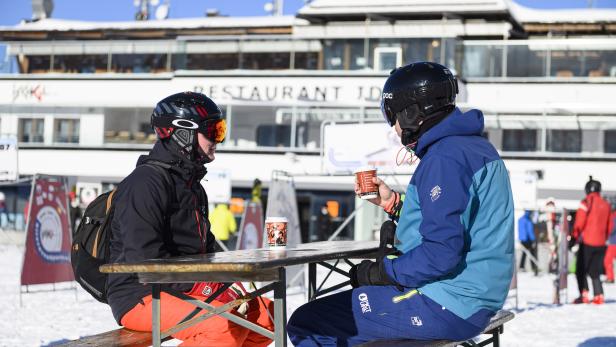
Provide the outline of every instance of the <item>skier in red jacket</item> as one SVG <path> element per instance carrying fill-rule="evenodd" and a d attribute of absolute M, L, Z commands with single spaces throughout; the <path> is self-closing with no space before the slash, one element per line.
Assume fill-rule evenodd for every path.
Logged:
<path fill-rule="evenodd" d="M 595 180 L 591 176 L 585 187 L 586 197 L 581 202 L 580 206 L 577 211 L 572 236 L 579 244 L 579 248 L 577 256 L 576 273 L 580 295 L 573 303 L 589 303 L 588 284 L 586 276 L 590 276 L 593 284 L 594 297 L 591 303 L 600 304 L 604 304 L 604 299 L 603 290 L 600 278 L 606 247 L 606 242 L 609 231 L 608 227 L 610 214 L 610 204 L 600 196 L 601 188 L 600 182 Z"/>
<path fill-rule="evenodd" d="M 616 199 L 611 199 L 612 208 L 612 212 L 610 218 L 610 223 L 608 228 L 610 235 L 608 240 L 608 244 L 606 254 L 604 260 L 604 265 L 606 272 L 607 279 L 606 283 L 614 283 L 615 278 L 614 275 L 614 268 L 613 263 L 616 258 Z"/>

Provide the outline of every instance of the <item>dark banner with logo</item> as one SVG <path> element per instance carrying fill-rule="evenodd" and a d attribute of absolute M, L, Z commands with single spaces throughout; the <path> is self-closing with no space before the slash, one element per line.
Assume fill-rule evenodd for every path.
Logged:
<path fill-rule="evenodd" d="M 73 274 L 70 262 L 71 231 L 68 213 L 68 194 L 66 177 L 54 176 L 36 175 L 33 182 L 27 226 L 26 245 L 21 277 L 21 285 L 27 285 L 62 282 L 75 280 Z"/>
<path fill-rule="evenodd" d="M 263 238 L 263 231 L 264 227 L 263 218 L 263 210 L 261 204 L 257 202 L 249 202 L 244 210 L 238 235 L 236 249 L 254 249 L 264 247 Z"/>

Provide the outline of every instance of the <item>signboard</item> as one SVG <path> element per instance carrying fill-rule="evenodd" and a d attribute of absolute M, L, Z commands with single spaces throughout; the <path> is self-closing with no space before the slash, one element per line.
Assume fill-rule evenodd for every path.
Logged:
<path fill-rule="evenodd" d="M 513 193 L 513 198 L 515 209 L 535 209 L 537 205 L 537 174 L 532 171 L 527 172 L 510 172 L 510 177 L 511 189 Z"/>
<path fill-rule="evenodd" d="M 86 207 L 93 201 L 102 193 L 102 184 L 98 183 L 77 182 L 76 188 L 78 195 L 79 206 L 82 208 Z"/>
<path fill-rule="evenodd" d="M 212 203 L 229 203 L 231 199 L 231 174 L 229 170 L 225 169 L 208 169 L 208 172 L 201 182 L 207 193 L 209 202 Z"/>
<path fill-rule="evenodd" d="M 21 285 L 26 285 L 61 282 L 74 280 L 73 274 L 70 262 L 71 230 L 68 213 L 67 177 L 35 175 L 32 188 L 27 228 L 25 253 L 21 276 Z"/>
<path fill-rule="evenodd" d="M 374 166 L 378 170 L 391 171 L 397 168 L 396 158 L 402 146 L 399 138 L 395 132 L 394 128 L 390 127 L 383 121 L 377 123 L 329 124 L 324 127 L 324 149 L 323 166 L 325 171 L 330 173 L 345 172 L 352 172 L 356 169 L 363 166 Z M 402 153 L 399 161 L 403 161 L 402 157 L 406 153 Z"/>
<path fill-rule="evenodd" d="M 278 171 L 273 171 L 268 193 L 266 217 L 286 217 L 288 221 L 287 240 L 287 247 L 292 248 L 301 243 L 301 236 L 299 218 L 295 188 L 293 177 L 284 172 Z M 292 266 L 287 268 L 287 286 L 298 284 L 304 287 L 304 276 L 300 276 L 302 273 L 302 266 Z M 265 235 L 265 229 L 261 231 Z"/>
<path fill-rule="evenodd" d="M 249 202 L 246 208 L 245 206 L 238 234 L 236 249 L 254 249 L 263 247 L 264 226 L 263 215 L 263 210 L 261 204 L 257 202 Z"/>
<path fill-rule="evenodd" d="M 17 141 L 15 137 L 6 137 L 2 136 L 4 137 L 0 137 L 0 181 L 14 181 L 18 179 L 18 172 Z"/>
<path fill-rule="evenodd" d="M 198 77 L 176 76 L 170 79 L 139 79 L 118 81 L 94 79 L 79 79 L 78 83 L 71 79 L 63 80 L 27 81 L 0 81 L 0 104 L 27 105 L 51 105 L 101 107 L 114 107 L 131 105 L 131 107 L 150 107 L 159 100 L 169 95 L 169 90 L 188 90 L 206 94 L 218 103 L 229 104 L 255 103 L 266 102 L 272 104 L 307 104 L 320 103 L 355 106 L 363 105 L 378 107 L 386 74 L 372 76 L 350 75 L 343 78 L 336 76 L 316 76 L 311 72 L 307 74 L 276 74 L 276 76 L 250 75 L 246 74 L 231 76 L 225 73 L 218 76 L 208 74 L 208 78 Z M 136 98 L 134 90 L 141 91 Z"/>

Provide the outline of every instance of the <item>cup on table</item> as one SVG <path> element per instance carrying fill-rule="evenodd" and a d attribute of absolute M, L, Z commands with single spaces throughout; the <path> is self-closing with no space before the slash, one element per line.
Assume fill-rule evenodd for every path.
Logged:
<path fill-rule="evenodd" d="M 265 228 L 267 239 L 267 244 L 270 249 L 285 249 L 287 242 L 287 238 L 288 222 L 287 218 L 283 217 L 267 217 L 265 221 Z"/>
<path fill-rule="evenodd" d="M 378 186 L 372 182 L 376 175 L 376 168 L 372 167 L 363 167 L 355 171 L 356 179 L 360 189 L 359 195 L 361 199 L 372 199 L 378 197 Z"/>

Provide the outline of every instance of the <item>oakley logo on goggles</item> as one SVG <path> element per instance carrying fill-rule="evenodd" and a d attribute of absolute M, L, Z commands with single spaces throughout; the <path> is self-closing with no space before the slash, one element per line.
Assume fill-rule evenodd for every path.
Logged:
<path fill-rule="evenodd" d="M 152 122 L 154 126 L 164 128 L 173 127 L 194 130 L 202 134 L 208 139 L 217 143 L 223 142 L 225 138 L 227 128 L 225 119 L 217 119 L 209 120 L 197 123 L 188 119 L 182 119 L 167 117 L 155 117 Z"/>

